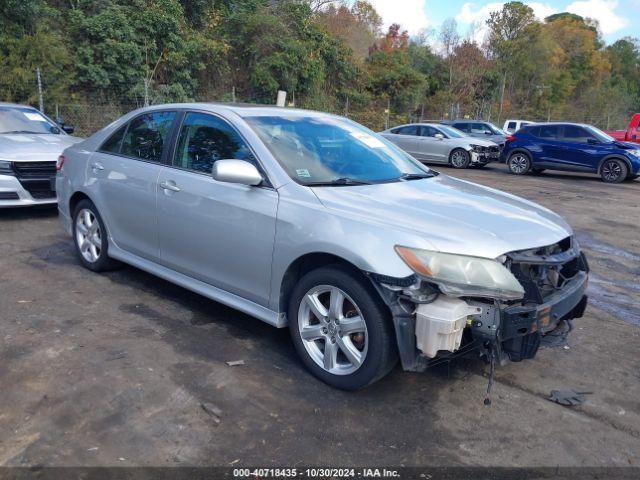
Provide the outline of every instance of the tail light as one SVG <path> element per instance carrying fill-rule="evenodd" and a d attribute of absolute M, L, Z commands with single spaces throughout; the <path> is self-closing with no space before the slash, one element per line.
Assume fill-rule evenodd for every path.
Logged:
<path fill-rule="evenodd" d="M 513 135 L 507 135 L 505 139 L 505 140 L 506 143 L 517 140 L 515 139 L 517 138 Z"/>
<path fill-rule="evenodd" d="M 66 158 L 62 155 L 61 154 L 58 158 L 56 165 L 56 170 L 59 171 L 62 169 L 65 159 Z"/>

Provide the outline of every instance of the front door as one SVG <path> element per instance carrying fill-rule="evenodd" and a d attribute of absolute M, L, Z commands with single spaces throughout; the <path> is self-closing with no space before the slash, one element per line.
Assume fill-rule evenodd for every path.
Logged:
<path fill-rule="evenodd" d="M 426 125 L 420 126 L 420 136 L 418 142 L 418 149 L 424 157 L 424 160 L 432 162 L 444 163 L 448 163 L 448 155 L 450 148 L 448 139 L 444 133 L 434 127 Z M 439 133 L 443 138 L 436 137 Z"/>
<path fill-rule="evenodd" d="M 171 165 L 163 169 L 158 180 L 158 215 L 161 261 L 165 266 L 206 283 L 246 298 L 264 306 L 268 304 L 278 198 L 277 192 L 267 184 L 256 187 L 218 182 L 210 175 L 215 161 L 225 159 L 242 159 L 260 166 L 247 144 L 227 121 L 209 113 L 187 112 L 181 125 Z"/>

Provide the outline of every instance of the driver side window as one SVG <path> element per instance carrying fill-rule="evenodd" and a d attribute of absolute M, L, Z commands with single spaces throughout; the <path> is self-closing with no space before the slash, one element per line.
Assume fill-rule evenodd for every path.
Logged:
<path fill-rule="evenodd" d="M 176 150 L 173 161 L 173 166 L 187 170 L 203 173 L 210 174 L 216 161 L 224 159 L 236 159 L 248 161 L 259 167 L 251 151 L 237 132 L 227 122 L 213 115 L 202 113 L 191 112 L 186 114 L 180 130 Z"/>

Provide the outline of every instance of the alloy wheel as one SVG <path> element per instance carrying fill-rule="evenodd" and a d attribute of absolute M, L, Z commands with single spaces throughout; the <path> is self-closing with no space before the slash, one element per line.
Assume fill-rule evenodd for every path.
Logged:
<path fill-rule="evenodd" d="M 464 167 L 467 159 L 465 153 L 459 150 L 457 150 L 452 154 L 451 158 L 451 162 L 454 167 L 459 168 Z"/>
<path fill-rule="evenodd" d="M 521 154 L 516 154 L 511 157 L 509 163 L 510 169 L 513 173 L 520 174 L 524 173 L 528 170 L 529 166 L 529 160 L 525 155 Z"/>
<path fill-rule="evenodd" d="M 357 305 L 344 291 L 334 286 L 322 285 L 312 288 L 303 297 L 298 310 L 298 326 L 303 345 L 306 351 L 316 364 L 331 374 L 346 375 L 353 373 L 363 364 L 368 350 L 368 335 L 365 321 Z"/>
<path fill-rule="evenodd" d="M 615 161 L 608 161 L 603 165 L 602 170 L 602 176 L 606 181 L 610 182 L 614 182 L 619 179 L 622 174 L 622 169 L 619 163 Z"/>
<path fill-rule="evenodd" d="M 78 247 L 82 256 L 87 262 L 94 263 L 100 258 L 102 243 L 100 225 L 94 213 L 88 209 L 83 209 L 76 215 L 76 239 Z"/>

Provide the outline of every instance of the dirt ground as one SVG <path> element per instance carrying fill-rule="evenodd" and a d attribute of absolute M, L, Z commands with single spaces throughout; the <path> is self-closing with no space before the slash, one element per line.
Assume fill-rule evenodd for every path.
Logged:
<path fill-rule="evenodd" d="M 456 171 L 441 167 L 442 172 L 501 189 L 540 203 L 563 215 L 573 227 L 591 263 L 590 302 L 585 318 L 576 321 L 566 348 L 542 349 L 534 360 L 508 364 L 498 370 L 492 406 L 482 405 L 487 382 L 483 363 L 467 361 L 419 374 L 403 373 L 399 368 L 374 386 L 354 394 L 334 390 L 310 377 L 296 357 L 286 329 L 279 330 L 131 267 L 106 274 L 95 274 L 81 267 L 53 209 L 0 210 L 0 465 L 93 466 L 267 465 L 290 466 L 402 465 L 529 466 L 638 466 L 640 462 L 640 273 L 640 181 L 609 186 L 590 176 L 561 174 L 520 177 L 510 176 L 501 164 L 481 170 Z M 593 392 L 582 407 L 565 408 L 544 399 L 552 388 Z M 226 361 L 243 360 L 245 365 L 229 367 Z"/>

